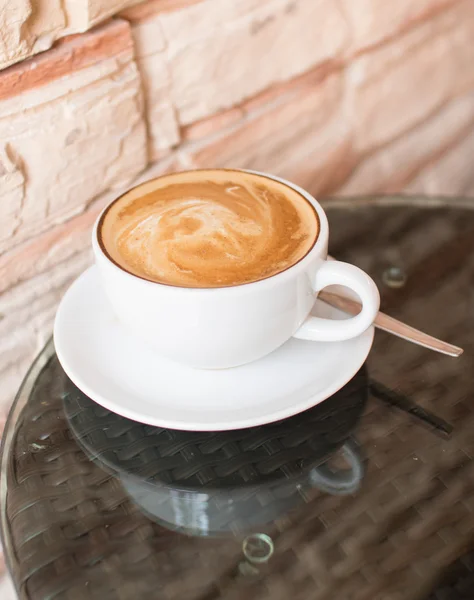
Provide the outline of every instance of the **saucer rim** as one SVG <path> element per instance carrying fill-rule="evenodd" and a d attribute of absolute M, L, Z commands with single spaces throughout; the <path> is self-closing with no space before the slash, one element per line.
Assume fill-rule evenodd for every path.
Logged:
<path fill-rule="evenodd" d="M 172 419 L 160 419 L 159 415 L 143 414 L 109 400 L 99 392 L 94 391 L 68 361 L 67 354 L 62 345 L 63 335 L 60 331 L 63 327 L 63 315 L 75 289 L 83 284 L 97 269 L 96 265 L 92 265 L 76 278 L 66 292 L 60 302 L 55 316 L 53 338 L 56 355 L 61 366 L 68 377 L 83 393 L 96 403 L 113 412 L 131 420 L 153 426 L 186 431 L 227 431 L 249 428 L 272 423 L 289 418 L 313 407 L 322 402 L 337 392 L 352 379 L 365 362 L 373 345 L 375 330 L 373 325 L 356 338 L 366 338 L 366 346 L 350 370 L 342 377 L 317 394 L 309 396 L 306 400 L 295 404 L 291 404 L 274 412 L 237 420 L 213 422 L 196 422 Z M 330 344 L 334 342 L 317 342 L 324 344 Z"/>

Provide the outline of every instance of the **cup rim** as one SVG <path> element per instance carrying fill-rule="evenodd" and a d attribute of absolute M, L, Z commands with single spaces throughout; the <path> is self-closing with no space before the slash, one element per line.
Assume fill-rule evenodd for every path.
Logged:
<path fill-rule="evenodd" d="M 329 227 L 326 214 L 317 200 L 308 192 L 301 187 L 281 177 L 250 169 L 226 168 L 203 168 L 201 169 L 190 169 L 163 174 L 140 183 L 130 188 L 112 200 L 100 213 L 94 225 L 92 235 L 92 243 L 94 254 L 103 258 L 117 272 L 149 286 L 158 286 L 162 289 L 180 290 L 184 293 L 205 294 L 211 293 L 215 294 L 234 293 L 238 291 L 250 291 L 269 285 L 273 286 L 282 283 L 293 276 L 296 270 L 303 270 L 313 257 L 321 252 L 327 244 Z M 284 270 L 260 280 L 230 286 L 214 287 L 189 287 L 157 282 L 132 273 L 113 260 L 106 250 L 100 235 L 100 227 L 109 209 L 125 195 L 145 184 L 172 175 L 176 175 L 194 172 L 214 172 L 216 171 L 241 172 L 248 173 L 276 181 L 292 189 L 304 198 L 312 206 L 319 224 L 319 231 L 317 237 L 309 251 L 295 263 Z"/>

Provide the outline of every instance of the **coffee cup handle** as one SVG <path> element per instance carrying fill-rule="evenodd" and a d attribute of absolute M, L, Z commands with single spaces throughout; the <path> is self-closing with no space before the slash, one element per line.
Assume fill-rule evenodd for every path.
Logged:
<path fill-rule="evenodd" d="M 315 274 L 313 288 L 316 295 L 324 288 L 331 285 L 337 285 L 347 287 L 358 295 L 362 306 L 361 312 L 357 315 L 348 319 L 339 320 L 310 316 L 306 319 L 294 335 L 295 338 L 316 341 L 342 341 L 357 337 L 372 325 L 379 310 L 380 300 L 378 289 L 374 282 L 364 271 L 353 265 L 338 261 L 324 261 Z"/>

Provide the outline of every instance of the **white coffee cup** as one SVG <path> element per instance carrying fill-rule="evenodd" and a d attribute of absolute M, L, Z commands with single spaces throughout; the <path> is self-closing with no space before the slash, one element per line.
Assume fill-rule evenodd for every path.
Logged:
<path fill-rule="evenodd" d="M 287 185 L 303 195 L 313 206 L 319 218 L 320 230 L 315 244 L 306 256 L 291 267 L 275 275 L 256 282 L 221 288 L 190 288 L 165 285 L 143 279 L 126 271 L 114 263 L 102 249 L 98 236 L 99 217 L 93 230 L 92 243 L 96 261 L 104 288 L 113 312 L 130 332 L 152 346 L 159 354 L 177 362 L 197 368 L 213 369 L 233 367 L 254 361 L 270 353 L 292 337 L 307 340 L 330 342 L 350 339 L 359 335 L 372 325 L 379 308 L 379 292 L 373 280 L 364 272 L 353 265 L 336 261 L 327 261 L 329 231 L 327 218 L 321 206 L 311 195 L 298 186 L 275 176 L 257 173 Z M 347 319 L 335 320 L 310 316 L 318 291 L 333 284 L 348 287 L 358 295 L 362 304 L 362 310 L 358 315 Z"/>

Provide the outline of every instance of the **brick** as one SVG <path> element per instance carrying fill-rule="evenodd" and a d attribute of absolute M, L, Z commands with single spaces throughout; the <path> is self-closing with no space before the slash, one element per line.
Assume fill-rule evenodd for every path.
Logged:
<path fill-rule="evenodd" d="M 353 166 L 350 129 L 344 113 L 342 74 L 334 74 L 313 87 L 302 86 L 288 92 L 271 103 L 255 112 L 250 112 L 239 122 L 231 126 L 229 130 L 207 142 L 190 144 L 182 149 L 192 167 L 226 167 L 249 168 L 279 175 L 294 181 L 315 194 L 327 193 Z"/>
<path fill-rule="evenodd" d="M 472 167 L 472 156 L 474 156 L 474 130 L 471 124 L 471 128 L 454 147 L 450 147 L 443 155 L 423 168 L 409 184 L 403 190 L 408 194 L 413 194 L 451 196 L 461 196 L 472 197 L 474 193 L 474 175 Z"/>
<path fill-rule="evenodd" d="M 0 256 L 0 296 L 9 289 L 46 271 L 60 262 L 66 262 L 90 246 L 91 230 L 102 209 L 115 198 L 129 188 L 142 182 L 166 173 L 182 169 L 178 156 L 172 156 L 167 159 L 155 164 L 144 171 L 132 182 L 120 189 L 105 193 L 95 200 L 84 212 L 17 246 Z"/>
<path fill-rule="evenodd" d="M 50 48 L 56 40 L 71 34 L 83 32 L 128 6 L 135 4 L 138 0 L 63 0 L 13 0 L 0 0 L 0 30 L 2 34 L 0 41 L 0 69 Z"/>
<path fill-rule="evenodd" d="M 410 0 L 399 0 L 388 7 L 386 0 L 341 0 L 343 8 L 351 27 L 352 37 L 350 52 L 356 52 L 381 43 L 410 28 L 424 20 L 428 19 L 442 10 L 454 4 L 457 0 L 418 0 L 414 2 Z"/>
<path fill-rule="evenodd" d="M 303 0 L 246 0 L 239 2 L 232 0 L 203 0 L 174 11 L 160 9 L 160 2 L 155 4 L 156 11 L 132 22 L 134 35 L 141 52 L 155 56 L 157 66 L 155 74 L 152 60 L 144 77 L 145 81 L 153 78 L 163 81 L 163 71 L 160 54 L 165 54 L 169 72 L 169 94 L 180 125 L 185 126 L 232 107 L 278 82 L 288 80 L 328 61 L 336 61 L 342 54 L 348 43 L 348 30 L 346 22 L 337 4 L 330 0 L 314 0 L 310 2 Z M 150 51 L 156 43 L 149 31 L 154 31 L 156 36 L 163 36 L 166 42 L 164 50 Z M 162 96 L 158 94 L 158 102 L 162 103 Z M 317 35 L 315 40 L 315 24 L 317 24 Z"/>
<path fill-rule="evenodd" d="M 45 271 L 58 262 L 64 262 L 89 246 L 92 226 L 100 213 L 109 201 L 113 199 L 115 194 L 102 197 L 83 213 L 31 240 L 17 246 L 11 251 L 0 256 L 0 294 L 21 282 Z"/>
<path fill-rule="evenodd" d="M 449 149 L 456 145 L 474 125 L 474 91 L 462 97 L 454 100 L 423 124 L 386 146 L 377 150 L 359 164 L 350 177 L 337 191 L 338 195 L 353 195 L 369 193 L 395 193 L 404 189 L 417 173 L 437 159 Z M 462 169 L 466 167 L 469 160 L 466 155 Z"/>
<path fill-rule="evenodd" d="M 111 16 L 116 14 L 126 8 L 143 0 L 82 0 L 78 3 L 77 0 L 66 0 L 67 10 L 74 27 L 76 31 L 84 31 L 101 22 Z M 77 9 L 79 3 L 80 10 Z M 76 18 L 73 16 L 77 14 Z"/>
<path fill-rule="evenodd" d="M 110 188 L 119 187 L 132 180 L 147 164 L 147 145 L 140 80 L 133 58 L 133 46 L 128 23 L 117 21 L 82 36 L 80 45 L 76 39 L 63 43 L 52 51 L 0 73 L 0 131 L 3 150 L 0 150 L 0 178 L 9 180 L 2 192 L 2 216 L 5 211 L 7 218 L 2 224 L 2 231 L 12 232 L 8 239 L 0 241 L 1 252 L 81 212 L 96 197 Z M 72 66 L 74 70 L 69 75 L 65 71 Z"/>
<path fill-rule="evenodd" d="M 474 5 L 468 0 L 463 2 L 457 2 L 451 10 L 442 13 L 392 42 L 354 60 L 347 69 L 348 105 L 352 111 L 356 146 L 360 152 L 367 152 L 401 135 L 433 114 L 452 98 L 474 86 L 474 72 L 471 66 L 474 60 L 474 47 L 470 42 L 474 34 Z"/>
<path fill-rule="evenodd" d="M 202 120 L 183 128 L 182 133 L 183 140 L 198 140 L 212 135 L 229 127 L 239 121 L 244 117 L 244 110 L 240 107 L 236 107 L 224 111 L 215 115 Z"/>
<path fill-rule="evenodd" d="M 285 82 L 275 84 L 237 106 L 226 110 L 181 128 L 181 133 L 183 140 L 197 140 L 216 134 L 220 131 L 228 128 L 239 121 L 248 113 L 268 110 L 268 105 L 284 103 L 286 98 L 292 95 L 297 89 L 300 94 L 305 90 L 309 91 L 316 86 L 335 71 L 334 65 L 326 64 Z"/>
<path fill-rule="evenodd" d="M 142 77 L 146 111 L 146 116 L 148 125 L 149 157 L 151 161 L 158 160 L 163 152 L 177 146 L 180 140 L 180 133 L 175 110 L 170 98 L 169 89 L 169 73 L 164 57 L 160 54 L 137 58 L 137 65 Z"/>
<path fill-rule="evenodd" d="M 20 215 L 22 208 L 24 193 L 25 178 L 21 170 L 15 163 L 10 154 L 9 149 L 7 144 L 3 144 L 0 148 L 0 222 L 2 225 L 0 228 L 0 244 L 6 244 L 12 235 L 16 233 L 20 223 Z"/>
<path fill-rule="evenodd" d="M 32 0 L 17 0 L 13 2 L 9 0 L 0 0 L 0 30 L 2 34 L 0 38 L 0 68 L 4 68 L 9 65 L 25 58 L 36 52 L 50 47 L 53 41 L 66 27 L 66 15 L 59 0 L 39 0 L 37 13 L 33 12 Z"/>
<path fill-rule="evenodd" d="M 179 10 L 202 1 L 203 0 L 148 0 L 145 2 L 141 1 L 135 6 L 126 9 L 121 12 L 120 16 L 126 19 L 136 23 L 148 20 L 151 17 L 159 13 L 175 11 Z"/>
<path fill-rule="evenodd" d="M 60 41 L 53 50 L 5 70 L 0 75 L 0 100 L 12 97 L 16 97 L 22 93 L 44 85 L 92 65 L 95 65 L 112 56 L 131 56 L 133 49 L 133 42 L 128 24 L 124 21 L 117 20 L 103 26 L 88 34 L 81 36 L 73 36 L 65 40 Z"/>
<path fill-rule="evenodd" d="M 135 58 L 141 77 L 144 95 L 146 115 L 148 127 L 149 157 L 151 161 L 158 160 L 164 152 L 177 145 L 180 140 L 180 130 L 170 95 L 170 79 L 169 70 L 164 52 L 166 43 L 159 24 L 152 19 L 141 22 L 133 27 L 132 31 L 135 47 Z"/>
<path fill-rule="evenodd" d="M 340 67 L 338 68 L 332 63 L 326 63 L 288 81 L 279 82 L 253 96 L 249 99 L 244 101 L 240 106 L 245 112 L 264 110 L 267 105 L 281 102 L 281 99 L 295 91 L 309 90 L 313 89 L 327 77 L 337 71 L 340 71 Z"/>
<path fill-rule="evenodd" d="M 0 393 L 0 408 L 9 406 L 29 366 L 50 335 L 58 302 L 75 277 L 87 267 L 92 261 L 91 251 L 87 250 L 75 256 L 71 260 L 59 263 L 47 271 L 9 290 L 0 297 L 0 360 L 0 375 L 3 384 Z"/>

